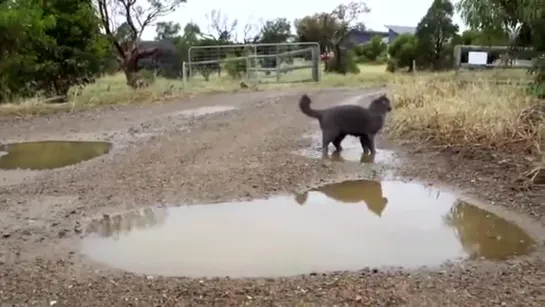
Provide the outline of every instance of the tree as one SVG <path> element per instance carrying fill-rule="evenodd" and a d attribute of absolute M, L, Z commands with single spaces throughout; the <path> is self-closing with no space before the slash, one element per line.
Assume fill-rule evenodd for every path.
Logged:
<path fill-rule="evenodd" d="M 334 37 L 341 27 L 340 22 L 329 13 L 318 13 L 310 16 L 306 16 L 301 19 L 296 19 L 294 23 L 298 40 L 301 42 L 318 42 L 322 52 L 329 52 L 333 50 L 333 45 Z"/>
<path fill-rule="evenodd" d="M 199 44 L 199 38 L 201 37 L 201 33 L 200 29 L 198 25 L 193 23 L 187 23 L 184 27 L 182 35 L 175 42 L 177 50 L 181 57 L 183 61 L 188 61 L 188 53 L 190 47 L 195 46 Z"/>
<path fill-rule="evenodd" d="M 138 61 L 142 58 L 148 57 L 158 52 L 158 48 L 140 48 L 139 45 L 140 38 L 145 28 L 154 23 L 157 19 L 166 15 L 174 11 L 182 2 L 186 2 L 186 0 L 150 0 L 147 7 L 137 4 L 137 0 L 97 0 L 97 7 L 104 31 L 117 52 L 122 68 L 125 74 L 128 85 L 134 88 L 138 87 L 141 83 L 138 73 Z M 128 34 L 127 41 L 121 41 L 116 37 L 115 32 L 118 27 L 116 23 L 116 14 L 120 16 L 124 21 Z"/>
<path fill-rule="evenodd" d="M 212 33 L 208 33 L 213 38 L 220 44 L 229 44 L 234 38 L 236 41 L 236 37 L 234 37 L 238 23 L 237 19 L 230 21 L 227 15 L 222 13 L 220 10 L 212 9 L 207 17 L 209 24 L 210 29 Z"/>
<path fill-rule="evenodd" d="M 31 79 L 30 81 L 28 76 L 33 76 L 37 68 L 35 63 L 37 55 L 33 43 L 46 43 L 49 39 L 46 34 L 45 31 L 55 25 L 55 20 L 53 16 L 43 16 L 43 11 L 37 3 L 31 0 L 7 0 L 0 3 L 0 102 L 5 102 L 20 96 L 29 96 L 34 95 L 36 89 Z"/>
<path fill-rule="evenodd" d="M 395 60 L 395 67 L 402 68 L 409 67 L 409 72 L 413 72 L 413 61 L 416 57 L 417 44 L 417 40 L 415 36 L 411 34 L 405 33 L 407 34 L 402 34 L 395 38 L 389 47 L 388 52 L 391 58 Z"/>
<path fill-rule="evenodd" d="M 334 60 L 326 64 L 325 71 L 332 71 L 345 74 L 349 71 L 348 66 L 350 59 L 344 59 L 346 52 L 346 46 L 342 46 L 342 42 L 351 28 L 359 24 L 354 24 L 361 14 L 367 13 L 370 11 L 364 1 L 354 1 L 347 4 L 342 4 L 338 6 L 330 13 L 321 13 L 306 17 L 295 21 L 295 26 L 298 37 L 301 42 L 318 42 L 322 52 L 334 51 Z"/>
<path fill-rule="evenodd" d="M 77 84 L 86 83 L 101 71 L 101 59 L 107 55 L 108 51 L 107 43 L 100 33 L 99 19 L 96 17 L 94 9 L 90 0 L 75 0 L 70 2 L 55 0 L 47 0 L 40 2 L 44 15 L 54 16 L 56 21 L 55 26 L 48 29 L 44 32 L 50 39 L 45 43 L 36 44 L 37 58 L 38 67 L 35 78 L 39 89 L 43 90 L 47 96 L 53 95 L 66 96 L 70 87 Z"/>
<path fill-rule="evenodd" d="M 156 35 L 155 40 L 163 40 L 165 39 L 174 40 L 180 37 L 178 33 L 182 30 L 180 24 L 171 21 L 169 22 L 158 22 L 156 25 Z"/>
<path fill-rule="evenodd" d="M 368 60 L 374 62 L 376 62 L 378 57 L 385 53 L 387 49 L 387 45 L 383 40 L 381 36 L 376 35 L 367 43 L 361 46 L 361 55 L 362 55 Z"/>
<path fill-rule="evenodd" d="M 476 44 L 480 34 L 479 31 L 477 31 L 473 29 L 468 29 L 463 32 L 461 36 L 461 43 L 465 45 L 471 45 Z"/>
<path fill-rule="evenodd" d="M 277 18 L 277 19 L 266 21 L 262 27 L 260 32 L 259 39 L 259 43 L 265 43 L 272 44 L 285 43 L 291 36 L 291 25 L 286 18 Z M 273 68 L 278 65 L 276 57 L 270 57 L 262 58 L 260 61 L 262 67 L 267 68 Z M 263 54 L 270 54 L 274 52 L 274 51 L 278 52 L 280 50 L 271 50 L 271 48 L 264 47 L 262 51 L 258 50 L 258 53 Z M 267 71 L 267 74 L 271 73 Z"/>
<path fill-rule="evenodd" d="M 364 1 L 354 1 L 347 4 L 341 4 L 331 13 L 339 20 L 340 26 L 336 33 L 333 44 L 334 48 L 334 67 L 329 67 L 331 72 L 332 71 L 344 74 L 348 72 L 359 72 L 359 71 L 352 58 L 347 56 L 346 52 L 348 47 L 340 45 L 354 25 L 353 24 L 360 16 L 362 14 L 370 12 L 370 10 Z M 359 23 L 355 24 L 360 27 Z"/>
<path fill-rule="evenodd" d="M 277 18 L 277 19 L 266 21 L 262 27 L 260 33 L 260 38 L 259 43 L 285 43 L 291 36 L 291 25 L 286 18 Z"/>
<path fill-rule="evenodd" d="M 458 31 L 458 26 L 453 23 L 452 19 L 454 12 L 454 7 L 450 0 L 434 0 L 427 12 L 417 26 L 415 35 L 417 39 L 417 49 L 419 64 L 426 67 L 430 66 L 436 69 L 442 68 L 446 65 L 445 61 L 448 51 L 447 44 L 454 36 Z"/>

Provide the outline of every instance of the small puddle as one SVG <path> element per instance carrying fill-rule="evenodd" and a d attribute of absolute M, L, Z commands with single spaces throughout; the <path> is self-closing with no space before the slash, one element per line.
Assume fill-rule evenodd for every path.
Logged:
<path fill-rule="evenodd" d="M 389 164 L 393 163 L 396 159 L 394 151 L 380 148 L 377 147 L 375 156 L 367 155 L 363 154 L 363 150 L 360 142 L 358 138 L 350 136 L 348 136 L 342 141 L 341 145 L 343 149 L 340 153 L 335 150 L 334 146 L 330 144 L 328 156 L 332 161 L 341 162 L 348 161 L 364 163 L 383 163 L 381 164 L 389 163 Z M 316 159 L 322 158 L 321 147 L 321 133 L 317 133 L 310 136 L 312 140 L 310 148 L 306 148 L 297 152 L 299 154 L 309 158 Z"/>
<path fill-rule="evenodd" d="M 445 262 L 471 258 L 503 259 L 530 252 L 534 241 L 520 228 L 489 212 L 457 199 L 454 195 L 415 183 L 393 181 L 381 182 L 360 180 L 326 185 L 296 196 L 280 196 L 243 202 L 152 208 L 92 221 L 83 240 L 82 252 L 92 259 L 117 268 L 136 273 L 173 276 L 214 277 L 220 276 L 243 277 L 288 276 L 307 273 L 362 269 L 366 267 L 401 266 L 408 268 L 439 265 Z"/>
<path fill-rule="evenodd" d="M 234 110 L 235 108 L 231 106 L 205 106 L 207 107 L 202 107 L 184 110 L 176 113 L 178 114 L 176 115 L 189 116 L 201 116 L 213 113 L 229 111 L 230 110 Z"/>
<path fill-rule="evenodd" d="M 35 170 L 54 169 L 78 163 L 108 153 L 111 148 L 111 144 L 106 142 L 63 141 L 41 141 L 37 142 L 30 142 L 6 144 L 0 145 L 0 151 L 8 153 L 0 156 L 0 169 L 9 170 L 20 169 Z"/>

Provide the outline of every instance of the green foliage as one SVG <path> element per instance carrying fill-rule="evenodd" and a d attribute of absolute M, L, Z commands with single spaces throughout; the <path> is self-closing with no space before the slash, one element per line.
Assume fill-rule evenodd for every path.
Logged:
<path fill-rule="evenodd" d="M 377 60 L 380 56 L 385 54 L 387 49 L 387 44 L 383 42 L 382 37 L 378 36 L 374 36 L 368 43 L 357 46 L 354 50 L 359 57 L 364 56 L 368 62 L 377 62 Z"/>
<path fill-rule="evenodd" d="M 156 35 L 155 40 L 166 40 L 164 39 L 173 40 L 179 38 L 179 32 L 181 31 L 181 27 L 180 24 L 170 21 L 168 22 L 158 22 L 156 25 Z"/>
<path fill-rule="evenodd" d="M 377 64 L 383 64 L 387 63 L 388 59 L 388 56 L 386 52 L 385 52 L 381 54 L 377 57 L 377 58 L 375 62 Z"/>
<path fill-rule="evenodd" d="M 102 60 L 108 53 L 108 44 L 99 31 L 99 22 L 90 1 L 84 0 L 68 2 L 57 0 L 38 1 L 32 0 L 22 1 L 8 1 L 0 4 L 0 66 L 0 101 L 4 101 L 41 94 L 50 95 L 66 95 L 70 86 L 86 82 L 94 77 L 102 68 Z"/>
<path fill-rule="evenodd" d="M 361 72 L 357 64 L 357 57 L 354 51 L 350 50 L 342 57 L 340 63 L 339 63 L 335 57 L 329 58 L 326 67 L 326 72 L 346 73 L 357 74 Z"/>
<path fill-rule="evenodd" d="M 387 60 L 386 72 L 387 71 L 393 73 L 397 70 L 397 60 L 393 58 L 391 58 Z"/>
<path fill-rule="evenodd" d="M 434 0 L 426 14 L 418 24 L 415 35 L 417 39 L 417 59 L 419 66 L 426 67 L 431 67 L 434 69 L 441 69 L 449 66 L 446 59 L 450 54 L 447 45 L 458 31 L 458 26 L 453 23 L 452 19 L 454 12 L 454 5 L 448 0 Z"/>
<path fill-rule="evenodd" d="M 396 64 L 396 68 L 404 68 L 408 67 L 410 72 L 413 69 L 412 64 L 416 58 L 417 40 L 415 36 L 407 33 L 408 34 L 403 34 L 396 37 L 389 47 L 388 50 L 390 57 L 394 59 Z"/>
<path fill-rule="evenodd" d="M 359 64 L 362 64 L 369 63 L 369 59 L 364 55 L 356 55 L 355 58 L 355 62 Z"/>
<path fill-rule="evenodd" d="M 342 26 L 340 21 L 329 13 L 322 13 L 304 17 L 301 19 L 296 19 L 294 23 L 297 37 L 300 42 L 318 42 L 322 52 L 332 50 L 337 33 L 341 30 Z"/>
<path fill-rule="evenodd" d="M 39 5 L 31 0 L 8 0 L 0 3 L 0 102 L 9 101 L 21 96 L 29 96 L 34 94 L 35 88 L 32 77 L 35 73 L 36 69 L 36 60 L 38 55 L 34 48 L 34 44 L 47 44 L 50 39 L 44 32 L 55 25 L 55 19 L 51 16 L 43 17 L 43 12 Z"/>
<path fill-rule="evenodd" d="M 225 62 L 223 67 L 224 69 L 231 78 L 236 79 L 241 79 L 243 74 L 246 72 L 247 66 L 246 59 L 232 59 L 237 57 L 236 55 L 232 54 L 231 54 L 226 57 L 226 62 Z"/>
<path fill-rule="evenodd" d="M 291 36 L 291 23 L 285 18 L 277 18 L 277 19 L 266 21 L 261 30 L 260 33 L 259 43 L 283 43 L 287 41 Z M 253 39 L 256 41 L 258 39 Z"/>
<path fill-rule="evenodd" d="M 156 80 L 156 76 L 157 76 L 156 72 L 151 70 L 145 69 L 143 69 L 139 71 L 139 73 L 141 78 L 144 82 L 146 86 L 148 86 L 154 84 Z"/>
<path fill-rule="evenodd" d="M 41 2 L 43 10 L 45 16 L 49 15 L 55 17 L 56 25 L 46 30 L 46 34 L 50 39 L 48 43 L 35 45 L 39 55 L 37 60 L 38 68 L 35 75 L 39 89 L 44 90 L 46 95 L 65 95 L 71 86 L 81 83 L 84 78 L 92 77 L 99 73 L 101 68 L 100 59 L 106 56 L 108 51 L 104 38 L 100 35 L 99 20 L 96 16 L 94 9 L 90 0 L 76 0 L 68 2 L 60 0 L 47 0 Z"/>
<path fill-rule="evenodd" d="M 328 52 L 333 51 L 336 59 L 334 66 L 326 65 L 326 71 L 337 70 L 338 73 L 347 73 L 350 65 L 347 63 L 351 62 L 355 65 L 355 58 L 343 59 L 345 55 L 340 52 L 340 44 L 347 35 L 350 29 L 354 26 L 361 27 L 360 23 L 355 25 L 353 23 L 361 14 L 369 12 L 369 10 L 365 3 L 360 1 L 352 1 L 346 4 L 340 4 L 330 13 L 318 13 L 311 16 L 307 16 L 301 19 L 295 20 L 295 26 L 298 39 L 302 42 L 318 42 L 322 52 Z"/>

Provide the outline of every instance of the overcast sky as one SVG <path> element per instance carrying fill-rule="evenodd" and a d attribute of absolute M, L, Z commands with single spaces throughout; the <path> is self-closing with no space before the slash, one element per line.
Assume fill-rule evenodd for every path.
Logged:
<path fill-rule="evenodd" d="M 208 23 L 207 16 L 211 10 L 217 9 L 228 16 L 230 20 L 239 19 L 238 38 L 242 39 L 244 26 L 248 23 L 259 24 L 263 21 L 283 17 L 288 19 L 293 24 L 294 19 L 299 18 L 319 12 L 331 12 L 338 4 L 350 2 L 347 0 L 339 0 L 335 1 L 325 0 L 298 1 L 288 0 L 260 1 L 252 0 L 187 0 L 187 3 L 179 7 L 176 11 L 162 19 L 162 21 L 175 21 L 183 26 L 189 22 L 196 22 L 204 33 L 208 31 Z M 361 20 L 366 26 L 375 30 L 385 30 L 384 25 L 416 26 L 434 0 L 367 0 L 371 12 L 362 16 Z M 155 35 L 155 27 L 150 27 L 143 32 L 143 39 L 153 39 Z M 457 14 L 454 20 L 461 28 L 465 28 Z"/>

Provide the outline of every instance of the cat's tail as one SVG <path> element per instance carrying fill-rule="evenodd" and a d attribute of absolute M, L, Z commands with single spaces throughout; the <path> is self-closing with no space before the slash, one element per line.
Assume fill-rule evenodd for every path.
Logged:
<path fill-rule="evenodd" d="M 313 109 L 310 106 L 311 102 L 312 102 L 310 98 L 307 94 L 303 94 L 299 102 L 299 107 L 302 112 L 303 113 L 308 116 L 313 118 L 320 119 L 321 119 L 322 115 L 322 111 Z"/>

